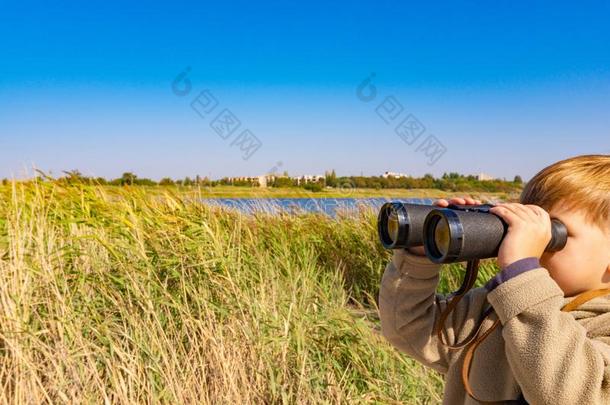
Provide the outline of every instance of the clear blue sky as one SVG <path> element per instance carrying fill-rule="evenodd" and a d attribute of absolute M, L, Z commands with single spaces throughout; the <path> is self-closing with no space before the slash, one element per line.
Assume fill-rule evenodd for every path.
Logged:
<path fill-rule="evenodd" d="M 334 167 L 338 174 L 379 174 L 386 170 L 441 176 L 442 172 L 486 173 L 511 179 L 516 173 L 527 179 L 550 162 L 577 154 L 610 152 L 610 2 L 456 2 L 426 5 L 402 2 L 213 2 L 41 2 L 2 2 L 0 22 L 0 177 L 20 176 L 32 165 L 58 176 L 62 170 L 77 169 L 88 175 L 115 177 L 128 170 L 144 177 L 225 176 L 262 174 L 277 165 L 292 174 L 315 174 Z M 375 107 L 391 94 L 405 107 L 398 120 L 412 113 L 427 130 L 412 146 L 399 139 L 393 128 L 377 115 Z M 210 128 L 210 121 L 224 108 L 229 108 L 242 124 L 226 141 Z M 189 107 L 192 99 L 207 88 L 219 102 L 211 114 L 203 119 Z M 243 129 L 249 129 L 263 145 L 246 161 L 238 147 L 231 144 Z M 447 150 L 432 166 L 416 145 L 432 133 Z M 172 80 L 188 66 L 192 92 L 181 98 L 172 93 Z M 367 104 L 356 96 L 356 87 L 373 72 L 377 98 Z"/>

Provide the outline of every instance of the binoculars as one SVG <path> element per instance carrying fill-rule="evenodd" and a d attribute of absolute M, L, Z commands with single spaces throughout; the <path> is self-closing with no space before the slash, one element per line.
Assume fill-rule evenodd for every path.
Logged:
<path fill-rule="evenodd" d="M 508 224 L 500 217 L 490 212 L 491 204 L 475 205 L 462 205 L 452 204 L 445 208 L 428 205 L 411 204 L 398 202 L 390 202 L 383 205 L 378 216 L 378 232 L 381 243 L 387 249 L 396 249 L 413 247 L 423 245 L 427 256 L 433 263 L 448 263 L 495 257 L 497 256 L 500 245 L 508 230 Z M 564 224 L 557 219 L 551 219 L 552 238 L 544 251 L 560 251 L 567 243 L 567 230 Z"/>

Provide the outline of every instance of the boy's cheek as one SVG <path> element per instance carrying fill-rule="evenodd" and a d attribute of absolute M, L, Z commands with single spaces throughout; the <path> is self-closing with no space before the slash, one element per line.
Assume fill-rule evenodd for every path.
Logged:
<path fill-rule="evenodd" d="M 554 252 L 552 253 L 544 253 L 540 259 L 540 263 L 542 267 L 544 267 L 555 281 L 562 280 L 563 278 L 563 267 L 565 267 L 565 261 L 562 261 L 561 257 L 560 252 Z"/>
<path fill-rule="evenodd" d="M 554 259 L 558 252 L 548 253 L 550 252 L 547 252 L 543 253 L 539 261 L 542 267 L 546 268 L 549 272 L 551 272 L 553 265 Z"/>
<path fill-rule="evenodd" d="M 584 282 L 586 285 L 586 279 L 584 276 L 584 269 L 576 263 L 573 262 L 570 255 L 563 251 L 559 251 L 551 254 L 545 253 L 540 260 L 541 266 L 547 269 L 551 277 L 558 285 L 562 290 L 566 296 L 571 296 L 582 289 Z"/>
<path fill-rule="evenodd" d="M 564 292 L 567 296 L 575 286 L 574 273 L 566 270 L 570 269 L 565 267 L 565 263 L 554 263 L 558 258 L 554 257 L 550 260 L 545 261 L 541 260 L 540 262 L 542 267 L 548 270 L 550 276 Z"/>
<path fill-rule="evenodd" d="M 572 265 L 577 265 L 577 258 L 581 255 L 577 253 L 579 250 L 578 241 L 569 238 L 563 249 L 555 252 L 549 252 L 545 251 L 540 258 L 541 265 L 551 272 L 555 272 L 559 271 L 563 268 L 569 269 Z"/>

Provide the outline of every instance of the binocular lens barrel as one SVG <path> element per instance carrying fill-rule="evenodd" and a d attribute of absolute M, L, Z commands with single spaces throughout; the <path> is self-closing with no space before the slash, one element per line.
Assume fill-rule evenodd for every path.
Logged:
<path fill-rule="evenodd" d="M 434 206 L 396 202 L 390 202 L 383 205 L 378 216 L 378 232 L 381 243 L 387 249 L 392 249 L 405 248 L 423 245 L 423 226 L 426 216 L 437 207 Z"/>
<path fill-rule="evenodd" d="M 424 224 L 424 248 L 429 259 L 436 263 L 447 263 L 495 257 L 508 229 L 508 225 L 498 216 L 484 211 L 467 211 L 448 209 L 435 209 L 427 217 Z M 550 251 L 562 250 L 567 240 L 567 230 L 564 224 L 556 219 L 551 219 L 552 238 L 545 250 Z"/>

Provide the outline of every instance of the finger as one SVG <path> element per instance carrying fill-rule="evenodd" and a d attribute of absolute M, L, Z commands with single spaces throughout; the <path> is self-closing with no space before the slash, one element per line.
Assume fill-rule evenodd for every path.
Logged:
<path fill-rule="evenodd" d="M 531 221 L 534 219 L 530 216 L 532 215 L 518 206 L 521 204 L 513 203 L 503 203 L 502 206 L 503 206 L 508 210 L 512 212 L 516 217 L 524 221 Z"/>
<path fill-rule="evenodd" d="M 550 214 L 543 208 L 537 205 L 531 204 L 524 205 L 529 208 L 536 212 L 537 215 L 546 216 Z"/>
<path fill-rule="evenodd" d="M 490 209 L 490 212 L 499 216 L 510 226 L 511 226 L 518 222 L 522 220 L 519 216 L 515 213 L 505 204 L 498 204 Z"/>
<path fill-rule="evenodd" d="M 540 222 L 540 217 L 537 211 L 532 209 L 532 207 L 528 207 L 527 205 L 520 204 L 516 204 L 515 203 L 514 208 L 524 215 L 523 216 L 523 217 L 532 222 Z"/>
<path fill-rule="evenodd" d="M 529 207 L 532 211 L 536 213 L 538 220 L 544 222 L 550 222 L 550 216 L 548 212 L 543 208 L 539 206 L 535 205 L 526 205 L 526 207 Z"/>
<path fill-rule="evenodd" d="M 449 203 L 447 200 L 443 199 L 439 199 L 433 203 L 433 205 L 441 207 L 446 207 L 450 204 Z"/>
<path fill-rule="evenodd" d="M 476 203 L 474 199 L 469 197 L 466 197 L 465 200 L 466 204 L 471 205 L 475 205 Z"/>
<path fill-rule="evenodd" d="M 449 200 L 449 201 L 451 204 L 464 205 L 466 204 L 466 201 L 463 199 L 465 198 L 455 197 Z"/>

